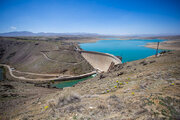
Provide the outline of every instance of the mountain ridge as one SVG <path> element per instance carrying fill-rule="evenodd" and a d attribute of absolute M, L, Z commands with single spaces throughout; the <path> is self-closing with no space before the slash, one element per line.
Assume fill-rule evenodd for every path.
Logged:
<path fill-rule="evenodd" d="M 12 37 L 23 36 L 58 36 L 69 35 L 73 35 L 88 36 L 97 36 L 100 34 L 94 33 L 60 33 L 46 32 L 48 33 L 44 32 L 40 32 L 36 33 L 28 31 L 12 31 L 14 32 L 10 32 L 0 33 L 0 36 Z"/>

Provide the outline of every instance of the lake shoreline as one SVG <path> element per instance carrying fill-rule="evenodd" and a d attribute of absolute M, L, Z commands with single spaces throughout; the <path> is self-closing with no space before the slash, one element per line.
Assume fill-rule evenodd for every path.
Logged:
<path fill-rule="evenodd" d="M 168 50 L 180 50 L 180 41 L 176 40 L 172 41 L 164 41 L 160 43 L 159 48 L 159 49 Z M 157 43 L 149 43 L 147 44 L 143 47 L 154 48 L 152 49 L 157 49 Z"/>
<path fill-rule="evenodd" d="M 157 38 L 144 38 L 138 37 L 140 38 L 136 37 L 138 38 L 134 37 L 136 38 L 101 38 L 87 39 L 79 40 L 77 41 L 73 40 L 70 42 L 78 42 L 78 44 L 89 43 L 93 43 L 97 42 L 101 40 L 163 40 L 161 39 L 168 41 L 178 41 L 175 39 L 171 39 Z"/>
<path fill-rule="evenodd" d="M 174 39 L 165 39 L 165 41 L 161 42 L 160 47 L 159 45 L 159 49 L 166 50 L 180 50 L 180 40 Z M 148 38 L 150 39 L 146 38 L 121 38 L 117 39 L 119 38 L 115 38 L 111 40 L 136 40 L 136 39 L 141 40 L 153 40 L 157 39 L 161 40 L 161 38 Z M 105 38 L 101 38 L 103 39 L 88 39 L 84 41 L 85 40 L 79 41 L 79 44 L 88 43 L 95 43 L 101 40 L 109 40 L 111 39 Z M 149 43 L 143 46 L 145 47 L 155 49 L 157 48 L 157 42 L 153 43 L 155 42 L 150 43 L 152 42 Z M 176 43 L 178 44 L 173 44 Z"/>
<path fill-rule="evenodd" d="M 107 39 L 109 40 L 99 40 L 94 43 L 85 43 L 79 44 L 80 48 L 85 50 L 88 51 L 94 51 L 99 52 L 112 54 L 116 56 L 121 56 L 123 58 L 123 62 L 128 62 L 137 60 L 146 58 L 147 57 L 151 56 L 156 54 L 156 51 L 153 49 L 152 48 L 150 49 L 146 47 L 145 47 L 147 43 L 153 43 L 151 42 L 157 43 L 158 41 L 161 42 L 166 40 L 160 39 L 149 39 L 145 40 L 141 39 L 129 39 L 131 40 L 125 39 L 127 40 L 121 39 L 122 40 L 115 39 L 111 39 L 113 40 Z M 159 53 L 160 52 L 163 50 L 159 49 Z M 140 53 L 142 54 L 139 54 Z"/>

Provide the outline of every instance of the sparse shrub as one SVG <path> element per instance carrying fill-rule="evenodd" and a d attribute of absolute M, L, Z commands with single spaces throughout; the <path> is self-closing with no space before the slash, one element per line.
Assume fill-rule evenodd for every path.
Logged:
<path fill-rule="evenodd" d="M 81 105 L 71 105 L 67 107 L 64 109 L 64 110 L 69 113 L 74 113 L 78 112 L 81 113 L 82 111 L 83 109 L 84 111 L 84 107 Z"/>
<path fill-rule="evenodd" d="M 123 83 L 118 83 L 121 85 L 123 85 Z"/>
<path fill-rule="evenodd" d="M 148 64 L 144 59 L 143 61 L 138 64 L 144 65 L 143 66 Z"/>
<path fill-rule="evenodd" d="M 47 109 L 48 107 L 49 106 L 45 106 L 44 109 Z"/>
<path fill-rule="evenodd" d="M 117 76 L 123 75 L 125 73 L 123 72 L 119 72 L 121 73 L 117 73 Z"/>
<path fill-rule="evenodd" d="M 99 79 L 102 79 L 106 77 L 105 75 L 101 74 L 100 73 Z"/>
<path fill-rule="evenodd" d="M 103 105 L 98 105 L 98 107 L 97 108 L 102 110 L 107 108 Z"/>
<path fill-rule="evenodd" d="M 76 114 L 75 116 L 74 114 L 73 119 L 76 120 L 77 118 Z"/>
<path fill-rule="evenodd" d="M 62 106 L 73 103 L 78 102 L 82 101 L 81 100 L 80 96 L 76 94 L 72 93 L 66 96 L 63 96 L 59 98 L 58 106 L 62 107 Z"/>
<path fill-rule="evenodd" d="M 109 105 L 110 105 L 114 112 L 115 111 L 121 111 L 123 107 L 122 104 L 122 103 L 119 98 L 115 95 L 111 95 L 108 99 L 107 97 L 107 101 Z"/>
<path fill-rule="evenodd" d="M 152 61 L 149 61 L 149 63 L 153 63 L 157 61 L 154 60 L 150 60 Z"/>
<path fill-rule="evenodd" d="M 170 52 L 170 50 L 164 50 L 160 52 L 160 54 L 164 54 L 165 53 Z"/>
<path fill-rule="evenodd" d="M 149 96 L 151 97 L 147 99 L 146 104 L 149 105 L 155 104 L 158 108 L 157 111 L 158 109 L 158 114 L 162 114 L 160 115 L 167 119 L 174 120 L 178 119 L 179 117 L 180 112 L 178 107 L 180 100 L 177 99 L 169 96 L 164 97 L 160 96 L 152 96 L 154 97 Z M 154 112 L 153 109 L 152 112 Z M 156 102 L 157 101 L 159 102 Z"/>
<path fill-rule="evenodd" d="M 115 99 L 113 98 L 119 98 L 115 95 L 111 95 L 109 98 L 111 99 L 111 98 Z"/>
<path fill-rule="evenodd" d="M 116 87 L 120 88 L 120 86 L 124 84 L 123 82 L 119 82 L 118 79 L 116 82 L 117 84 L 118 85 L 113 87 L 118 88 Z"/>

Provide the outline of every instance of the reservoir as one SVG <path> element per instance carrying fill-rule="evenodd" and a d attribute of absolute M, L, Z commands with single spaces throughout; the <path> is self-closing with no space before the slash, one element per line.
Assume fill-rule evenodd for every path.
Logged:
<path fill-rule="evenodd" d="M 144 47 L 147 43 L 156 42 L 162 42 L 166 40 L 161 40 L 157 39 L 149 40 L 133 39 L 135 40 L 100 40 L 94 43 L 84 43 L 80 44 L 80 47 L 84 50 L 89 51 L 93 51 L 107 53 L 112 54 L 116 56 L 121 56 L 122 58 L 122 62 L 128 62 L 145 58 L 149 56 L 155 55 L 156 54 L 156 50 L 151 48 Z M 163 50 L 159 50 L 160 53 Z"/>
<path fill-rule="evenodd" d="M 144 47 L 147 43 L 156 42 L 161 42 L 166 40 L 152 39 L 154 40 L 139 40 L 135 39 L 137 40 L 100 40 L 94 43 L 84 43 L 80 44 L 80 46 L 83 50 L 90 51 L 94 51 L 99 52 L 112 54 L 116 56 L 121 56 L 122 58 L 122 62 L 128 62 L 145 58 L 149 56 L 155 55 L 156 53 L 156 49 L 155 49 Z M 78 83 L 79 82 L 89 79 L 94 77 L 95 76 L 91 76 L 84 78 L 75 80 L 65 81 L 53 85 L 54 87 L 59 88 L 70 87 Z M 160 53 L 163 50 L 159 50 Z"/>
<path fill-rule="evenodd" d="M 83 78 L 75 80 L 64 81 L 57 84 L 52 85 L 57 88 L 71 87 L 79 82 L 92 78 L 96 76 L 96 74 Z"/>

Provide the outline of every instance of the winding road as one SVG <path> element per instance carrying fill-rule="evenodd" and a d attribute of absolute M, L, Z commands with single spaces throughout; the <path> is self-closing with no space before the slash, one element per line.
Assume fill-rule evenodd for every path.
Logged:
<path fill-rule="evenodd" d="M 1 66 L 6 67 L 8 69 L 9 73 L 13 78 L 18 79 L 23 81 L 36 82 L 42 82 L 57 81 L 69 80 L 72 79 L 70 80 L 86 77 L 97 73 L 95 72 L 97 71 L 92 71 L 92 72 L 76 76 L 69 76 L 63 77 L 65 76 L 60 76 L 56 78 L 51 78 L 47 79 L 43 78 L 45 79 L 40 78 L 36 79 L 32 79 L 23 77 L 19 77 L 14 75 L 10 66 L 9 65 L 1 64 L 0 65 Z M 36 75 L 34 74 L 38 75 L 35 73 L 31 73 L 29 74 L 33 74 Z M 27 71 L 26 73 L 28 73 Z"/>
<path fill-rule="evenodd" d="M 61 75 L 59 74 L 45 74 L 35 73 L 27 72 L 23 72 L 16 70 L 12 70 L 12 71 L 22 74 L 20 73 L 25 74 L 32 75 L 45 76 L 54 76 L 55 77 Z"/>
<path fill-rule="evenodd" d="M 75 65 L 83 63 L 85 60 L 81 60 L 83 61 L 77 63 L 73 62 L 62 62 L 55 60 L 51 58 L 43 52 L 39 52 L 44 56 L 45 59 L 52 62 L 56 62 L 68 64 L 72 64 Z"/>
<path fill-rule="evenodd" d="M 46 59 L 53 62 L 57 62 L 57 61 L 50 58 L 43 52 L 40 52 L 45 58 Z"/>

